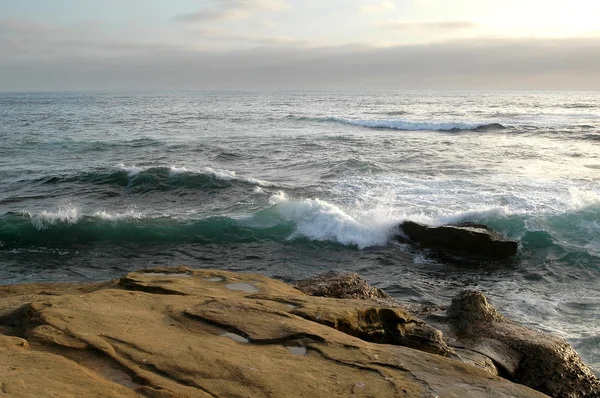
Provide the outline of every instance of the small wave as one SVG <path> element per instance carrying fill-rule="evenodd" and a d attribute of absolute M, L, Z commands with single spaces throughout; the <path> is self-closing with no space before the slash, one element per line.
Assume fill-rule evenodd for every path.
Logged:
<path fill-rule="evenodd" d="M 372 161 L 363 160 L 359 158 L 349 158 L 342 161 L 336 161 L 328 162 L 327 167 L 329 171 L 324 177 L 325 178 L 337 177 L 346 173 L 354 174 L 357 172 L 371 174 L 381 173 L 387 170 L 381 165 Z"/>
<path fill-rule="evenodd" d="M 121 163 L 116 166 L 116 168 L 125 172 L 130 177 L 132 177 L 140 173 L 143 169 L 135 166 L 130 166 L 128 167 Z"/>
<path fill-rule="evenodd" d="M 49 140 L 31 139 L 32 138 L 26 139 L 23 143 L 29 146 L 35 146 L 42 147 L 41 151 L 47 148 L 56 149 L 62 149 L 79 152 L 108 151 L 113 150 L 116 148 L 135 148 L 159 146 L 165 145 L 162 141 L 150 138 L 141 138 L 126 140 L 112 140 L 108 141 L 88 140 L 79 140 L 66 137 L 68 138 L 57 138 Z"/>
<path fill-rule="evenodd" d="M 236 160 L 242 157 L 243 155 L 241 154 L 228 151 L 220 151 L 217 156 L 213 157 L 215 158 L 223 160 L 230 161 Z"/>
<path fill-rule="evenodd" d="M 119 163 L 114 169 L 102 170 L 81 173 L 69 176 L 60 176 L 44 177 L 34 181 L 46 184 L 75 183 L 84 183 L 98 185 L 105 185 L 121 187 L 135 193 L 147 192 L 155 190 L 164 191 L 181 188 L 190 189 L 208 190 L 229 188 L 237 184 L 240 187 L 247 185 L 262 187 L 273 187 L 272 183 L 251 177 L 241 176 L 234 171 L 217 169 L 206 167 L 198 171 L 176 166 L 166 167 L 139 167 L 134 165 L 128 166 Z"/>
<path fill-rule="evenodd" d="M 270 183 L 259 179 L 251 177 L 238 176 L 235 171 L 227 170 L 220 170 L 206 167 L 203 172 L 222 180 L 227 181 L 235 180 L 247 182 L 247 183 L 263 187 L 268 187 L 274 185 Z"/>
<path fill-rule="evenodd" d="M 143 218 L 143 213 L 137 211 L 131 210 L 121 213 L 118 212 L 116 213 L 103 210 L 102 211 L 98 211 L 93 214 L 93 217 L 97 218 L 101 220 L 111 221 L 126 220 L 139 220 Z"/>
<path fill-rule="evenodd" d="M 501 130 L 506 129 L 506 126 L 503 125 L 499 123 L 491 123 L 487 124 L 482 124 L 472 130 L 482 132 L 486 131 Z"/>
<path fill-rule="evenodd" d="M 31 219 L 33 226 L 39 230 L 43 229 L 58 222 L 72 224 L 78 221 L 80 216 L 78 208 L 71 205 L 59 208 L 58 210 L 53 212 L 49 212 L 45 210 L 37 214 L 31 215 L 33 214 L 27 213 L 27 214 Z"/>
<path fill-rule="evenodd" d="M 595 108 L 598 106 L 595 104 L 575 103 L 573 104 L 566 104 L 561 106 L 562 108 L 571 109 L 588 109 Z"/>
<path fill-rule="evenodd" d="M 335 118 L 323 118 L 318 120 L 326 122 L 334 122 L 356 126 L 379 129 L 388 129 L 406 131 L 479 131 L 498 130 L 506 128 L 502 124 L 496 123 L 465 123 L 443 122 L 412 121 L 396 120 L 358 120 L 333 117 Z"/>
<path fill-rule="evenodd" d="M 587 134 L 584 134 L 582 137 L 583 140 L 596 141 L 600 141 L 600 134 L 598 133 L 591 133 Z"/>
<path fill-rule="evenodd" d="M 77 213 L 76 217 L 45 212 L 38 214 L 18 213 L 8 213 L 0 217 L 0 250 L 10 252 L 43 248 L 48 249 L 59 248 L 66 251 L 73 246 L 90 245 L 101 243 L 114 245 L 209 244 L 226 244 L 252 242 L 266 240 L 283 241 L 293 233 L 293 226 L 286 222 L 252 223 L 248 220 L 237 220 L 229 217 L 219 216 L 196 220 L 180 219 L 169 217 L 145 217 L 135 212 L 117 213 L 100 211 L 90 215 L 82 215 Z"/>
<path fill-rule="evenodd" d="M 94 212 L 92 216 L 85 216 L 80 213 L 80 209 L 76 206 L 70 204 L 62 207 L 55 211 L 50 211 L 44 210 L 38 213 L 25 212 L 21 213 L 7 213 L 10 215 L 25 217 L 30 219 L 33 226 L 38 230 L 43 230 L 58 224 L 70 225 L 78 223 L 83 218 L 95 218 L 99 220 L 112 221 L 131 219 L 129 220 L 143 219 L 142 213 L 133 210 L 129 210 L 121 213 L 117 212 L 111 212 L 104 210 Z"/>

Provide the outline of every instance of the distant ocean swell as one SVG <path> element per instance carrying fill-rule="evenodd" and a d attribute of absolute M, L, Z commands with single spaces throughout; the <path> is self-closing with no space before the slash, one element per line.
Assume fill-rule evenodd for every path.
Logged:
<path fill-rule="evenodd" d="M 219 169 L 208 167 L 198 171 L 194 171 L 177 167 L 150 167 L 146 168 L 119 164 L 116 168 L 78 173 L 72 175 L 40 177 L 35 182 L 43 184 L 84 183 L 82 184 L 103 185 L 121 187 L 136 192 L 162 191 L 177 188 L 200 189 L 221 189 L 228 188 L 236 184 L 260 187 L 270 187 L 274 184 L 254 178 L 237 175 L 235 171 Z M 29 181 L 20 181 L 24 183 Z"/>
<path fill-rule="evenodd" d="M 499 123 L 480 123 L 429 121 L 413 121 L 393 119 L 371 120 L 364 120 L 335 117 L 323 117 L 321 118 L 298 118 L 298 120 L 307 120 L 311 121 L 336 123 L 376 129 L 387 129 L 405 131 L 446 131 L 450 132 L 465 131 L 478 131 L 501 130 L 507 127 Z"/>

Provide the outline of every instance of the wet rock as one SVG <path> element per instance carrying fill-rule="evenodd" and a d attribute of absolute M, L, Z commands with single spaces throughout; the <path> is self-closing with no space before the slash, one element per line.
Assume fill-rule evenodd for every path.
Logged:
<path fill-rule="evenodd" d="M 307 295 L 325 297 L 345 299 L 345 298 L 362 299 L 368 299 L 389 298 L 389 295 L 380 289 L 374 287 L 369 284 L 356 273 L 338 273 L 332 271 L 296 282 L 294 286 Z"/>
<path fill-rule="evenodd" d="M 400 226 L 402 230 L 411 243 L 417 243 L 422 247 L 447 250 L 447 251 L 492 258 L 506 258 L 516 255 L 518 247 L 517 241 L 507 239 L 484 225 L 469 223 L 465 223 L 435 227 L 430 226 L 410 221 L 405 221 Z M 402 241 L 406 241 L 405 237 L 399 236 L 398 239 Z"/>
<path fill-rule="evenodd" d="M 23 285 L 0 289 L 0 315 L 20 337 L 0 335 L 0 391 L 11 396 L 55 396 L 248 397 L 310 396 L 315 397 L 436 397 L 545 397 L 541 393 L 490 374 L 484 370 L 443 357 L 402 346 L 368 342 L 330 326 L 320 319 L 344 320 L 365 333 L 389 333 L 384 325 L 413 324 L 409 315 L 363 300 L 310 297 L 285 284 L 259 275 L 239 274 L 213 270 L 185 270 L 185 274 L 168 270 L 130 273 L 118 283 L 87 285 L 83 288 L 72 285 Z M 226 286 L 235 283 L 251 284 L 257 291 L 231 290 Z M 378 318 L 383 331 L 371 330 L 370 318 Z M 365 319 L 348 320 L 361 314 Z"/>
<path fill-rule="evenodd" d="M 518 383 L 523 384 L 554 397 L 569 398 L 600 397 L 600 381 L 586 365 L 572 347 L 563 339 L 527 328 L 507 319 L 488 303 L 486 297 L 479 291 L 465 291 L 453 300 L 447 312 L 448 319 L 461 344 L 466 348 L 491 358 L 504 376 Z"/>

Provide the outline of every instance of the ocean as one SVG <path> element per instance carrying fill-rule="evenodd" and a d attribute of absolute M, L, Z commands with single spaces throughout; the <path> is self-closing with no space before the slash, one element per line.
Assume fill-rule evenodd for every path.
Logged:
<path fill-rule="evenodd" d="M 600 92 L 464 91 L 391 91 L 387 92 L 106 92 L 0 93 L 0 284 L 54 281 L 94 281 L 115 278 L 142 267 L 181 266 L 259 273 L 289 282 L 331 270 L 355 272 L 400 300 L 445 306 L 462 289 L 481 289 L 502 313 L 523 324 L 566 338 L 596 371 L 600 371 Z M 502 262 L 447 261 L 435 253 L 393 241 L 401 220 L 412 220 L 436 225 L 462 221 L 482 222 L 520 243 L 518 257 Z"/>

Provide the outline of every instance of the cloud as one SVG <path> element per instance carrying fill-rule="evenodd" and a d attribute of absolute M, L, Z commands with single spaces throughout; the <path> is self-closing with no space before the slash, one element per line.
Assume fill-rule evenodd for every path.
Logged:
<path fill-rule="evenodd" d="M 251 34 L 241 34 L 233 33 L 227 30 L 213 27 L 207 27 L 199 29 L 190 29 L 189 33 L 195 35 L 200 38 L 207 39 L 212 43 L 219 42 L 225 42 L 229 43 L 233 42 L 253 46 L 251 47 L 262 46 L 284 46 L 282 45 L 299 47 L 312 46 L 316 46 L 318 43 L 295 39 L 289 36 L 282 35 L 278 36 L 266 36 Z"/>
<path fill-rule="evenodd" d="M 209 89 L 252 90 L 307 89 L 330 90 L 379 89 L 575 89 L 600 90 L 600 38 L 591 38 L 555 39 L 475 39 L 382 48 L 359 45 L 316 47 L 303 47 L 284 45 L 259 47 L 233 51 L 197 50 L 167 45 L 124 43 L 119 48 L 112 42 L 91 44 L 93 48 L 111 50 L 101 57 L 82 52 L 86 45 L 85 41 L 74 43 L 52 43 L 52 51 L 61 56 L 23 61 L 15 57 L 5 42 L 0 41 L 0 53 L 7 54 L 0 62 L 0 89 L 5 90 L 131 89 Z"/>
<path fill-rule="evenodd" d="M 360 9 L 361 13 L 366 14 L 384 14 L 396 10 L 395 4 L 391 1 L 383 1 L 373 5 L 362 6 Z"/>
<path fill-rule="evenodd" d="M 58 31 L 58 29 L 47 25 L 44 25 L 24 20 L 16 19 L 0 19 L 0 36 L 7 36 L 9 35 L 14 36 L 27 36 L 45 34 L 52 33 Z"/>
<path fill-rule="evenodd" d="M 247 18 L 250 14 L 247 10 L 239 8 L 226 8 L 222 9 L 206 9 L 197 11 L 193 13 L 176 16 L 175 20 L 179 22 L 195 22 L 218 21 L 233 21 Z"/>
<path fill-rule="evenodd" d="M 250 16 L 252 11 L 259 10 L 274 11 L 283 9 L 289 6 L 284 0 L 210 0 L 204 2 L 205 6 L 192 13 L 179 15 L 174 18 L 175 21 L 189 23 L 198 22 L 231 21 L 245 19 Z"/>
<path fill-rule="evenodd" d="M 400 31 L 432 31 L 465 30 L 477 28 L 479 26 L 477 23 L 469 21 L 393 21 L 380 24 L 381 26 Z"/>

